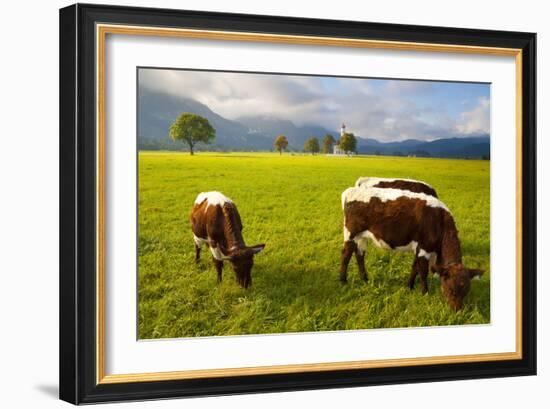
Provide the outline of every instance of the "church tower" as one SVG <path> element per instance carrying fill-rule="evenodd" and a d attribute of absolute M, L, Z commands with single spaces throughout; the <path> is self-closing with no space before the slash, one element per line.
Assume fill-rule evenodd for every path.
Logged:
<path fill-rule="evenodd" d="M 333 145 L 333 154 L 336 155 L 343 155 L 346 153 L 345 152 L 341 150 L 339 145 L 339 141 Z M 346 133 L 346 125 L 343 123 L 342 122 L 340 133 L 340 138 L 342 138 Z"/>
<path fill-rule="evenodd" d="M 346 127 L 344 123 L 342 123 L 340 136 L 343 137 L 346 132 Z"/>

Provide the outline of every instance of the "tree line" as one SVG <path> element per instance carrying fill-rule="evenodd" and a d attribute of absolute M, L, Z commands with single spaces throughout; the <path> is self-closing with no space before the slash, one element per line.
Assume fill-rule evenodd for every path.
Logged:
<path fill-rule="evenodd" d="M 340 150 L 346 154 L 357 152 L 357 139 L 353 133 L 345 133 L 338 141 L 330 134 L 325 135 L 322 142 L 322 150 L 318 137 L 313 136 L 304 142 L 303 150 L 304 152 L 314 154 L 321 152 L 325 154 L 329 154 L 333 151 L 334 145 L 338 145 Z M 288 146 L 288 141 L 285 135 L 280 135 L 276 137 L 274 144 L 275 149 L 281 154 Z"/>
<path fill-rule="evenodd" d="M 207 119 L 195 114 L 182 112 L 171 125 L 169 129 L 169 135 L 173 141 L 180 141 L 188 145 L 190 154 L 194 155 L 194 147 L 199 143 L 210 144 L 214 139 L 217 133 Z M 327 134 L 323 139 L 322 144 L 322 153 L 328 154 L 332 152 L 335 144 L 338 145 L 340 150 L 347 154 L 357 151 L 357 140 L 353 133 L 345 133 L 339 140 L 335 140 L 331 134 Z M 310 153 L 313 155 L 321 151 L 320 143 L 318 137 L 312 136 L 304 143 L 303 149 L 305 153 Z M 287 148 L 289 143 L 285 135 L 282 134 L 277 136 L 274 142 L 274 148 L 281 154 Z"/>

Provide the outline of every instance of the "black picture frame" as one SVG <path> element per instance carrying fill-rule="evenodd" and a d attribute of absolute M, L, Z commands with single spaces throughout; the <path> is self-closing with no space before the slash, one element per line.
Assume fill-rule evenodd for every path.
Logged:
<path fill-rule="evenodd" d="M 315 389 L 527 375 L 536 375 L 536 74 L 536 34 L 529 33 L 342 21 L 158 9 L 78 4 L 60 9 L 60 341 L 60 399 L 76 404 L 115 401 Z M 96 239 L 96 68 L 96 23 L 202 29 L 237 32 L 247 32 L 440 44 L 511 48 L 522 49 L 522 136 L 522 306 L 522 359 L 511 360 L 310 372 L 125 383 L 98 384 L 96 374 Z"/>

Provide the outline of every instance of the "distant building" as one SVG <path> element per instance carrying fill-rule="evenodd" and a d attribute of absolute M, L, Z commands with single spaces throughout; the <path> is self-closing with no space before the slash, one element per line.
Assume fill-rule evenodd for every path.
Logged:
<path fill-rule="evenodd" d="M 344 155 L 347 153 L 342 150 L 341 151 L 340 147 L 338 143 L 335 143 L 333 147 L 333 154 L 336 155 Z M 340 135 L 340 138 L 344 135 L 346 131 L 346 127 L 344 123 L 342 123 Z"/>

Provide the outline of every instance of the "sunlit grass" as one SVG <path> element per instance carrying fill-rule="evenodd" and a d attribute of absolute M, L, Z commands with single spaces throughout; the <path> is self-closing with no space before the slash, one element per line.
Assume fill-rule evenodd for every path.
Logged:
<path fill-rule="evenodd" d="M 183 153 L 141 152 L 139 156 L 139 260 L 138 283 L 139 338 L 152 338 L 248 334 L 488 323 L 490 319 L 489 275 L 490 181 L 489 161 L 380 157 L 342 157 L 257 153 L 200 153 L 194 156 Z M 439 280 L 430 276 L 429 293 L 422 296 L 419 285 L 411 292 L 406 285 L 413 258 L 412 253 L 392 253 L 369 246 L 366 262 L 370 280 L 367 285 L 359 279 L 354 259 L 350 264 L 349 283 L 342 286 L 338 280 L 342 232 L 341 192 L 360 176 L 403 177 L 423 180 L 435 187 L 440 198 L 453 212 L 462 242 L 463 260 L 469 266 L 487 269 L 481 281 L 474 281 L 464 308 L 456 314 L 449 309 L 439 289 Z M 255 258 L 252 287 L 246 291 L 237 286 L 231 267 L 226 263 L 223 283 L 218 284 L 209 252 L 204 248 L 201 263 L 195 264 L 192 235 L 188 220 L 195 197 L 201 191 L 220 190 L 237 204 L 244 226 L 243 234 L 248 245 L 267 243 L 266 249 Z"/>

